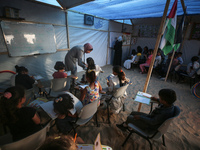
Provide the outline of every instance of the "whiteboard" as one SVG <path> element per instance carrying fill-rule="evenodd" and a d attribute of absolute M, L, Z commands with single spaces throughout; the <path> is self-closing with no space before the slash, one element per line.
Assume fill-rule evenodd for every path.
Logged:
<path fill-rule="evenodd" d="M 54 29 L 53 25 L 41 24 L 24 23 L 14 22 L 2 21 L 1 24 L 2 30 L 4 35 L 8 50 L 10 56 L 24 56 L 38 54 L 51 53 L 56 52 L 55 35 Z"/>
<path fill-rule="evenodd" d="M 122 36 L 123 41 L 122 45 L 125 46 L 132 44 L 130 43 L 131 41 L 131 34 L 129 33 L 124 33 L 110 32 L 110 47 L 113 48 L 115 43 L 115 42 L 119 36 Z"/>
<path fill-rule="evenodd" d="M 0 53 L 3 52 L 7 52 L 7 50 L 6 46 L 2 32 L 1 28 L 0 30 Z"/>

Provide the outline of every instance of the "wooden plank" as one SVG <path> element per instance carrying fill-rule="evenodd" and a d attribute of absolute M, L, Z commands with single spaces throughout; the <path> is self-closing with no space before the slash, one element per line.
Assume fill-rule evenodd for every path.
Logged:
<path fill-rule="evenodd" d="M 110 39 L 110 32 L 108 28 L 108 36 L 107 47 L 107 51 L 106 62 L 106 66 L 108 63 L 108 57 L 109 51 Z"/>
<path fill-rule="evenodd" d="M 132 54 L 131 49 L 132 44 L 131 43 L 133 39 L 133 35 L 134 25 L 132 19 L 130 19 L 130 20 L 132 24 L 132 30 L 131 37 L 129 50 L 129 55 L 131 52 Z"/>
<path fill-rule="evenodd" d="M 68 48 L 66 49 L 57 49 L 57 51 L 67 51 L 71 49 Z"/>
<path fill-rule="evenodd" d="M 66 9 L 65 13 L 66 25 L 67 39 L 68 44 L 67 42 L 68 45 L 69 50 L 70 48 L 70 44 L 69 35 L 69 31 L 68 18 L 68 11 Z"/>
<path fill-rule="evenodd" d="M 148 91 L 147 90 L 147 89 L 151 75 L 155 59 L 155 56 L 156 58 L 158 48 L 162 34 L 162 30 L 166 19 L 168 9 L 170 1 L 171 0 L 167 0 L 164 11 L 160 26 L 159 31 L 156 42 L 153 55 L 149 68 L 145 84 L 143 91 L 144 92 Z M 139 103 L 138 112 L 140 111 L 142 104 L 143 103 Z"/>
<path fill-rule="evenodd" d="M 168 77 L 171 66 L 171 64 L 172 64 L 175 52 L 173 49 L 173 53 L 171 57 L 170 63 L 168 67 L 167 73 L 165 78 L 165 82 L 166 82 Z"/>

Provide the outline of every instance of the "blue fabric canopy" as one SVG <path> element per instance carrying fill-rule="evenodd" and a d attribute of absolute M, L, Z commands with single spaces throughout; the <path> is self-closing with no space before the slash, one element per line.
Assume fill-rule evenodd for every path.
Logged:
<path fill-rule="evenodd" d="M 71 8 L 71 10 L 72 10 L 92 15 L 99 17 L 105 18 L 111 20 L 115 20 L 141 18 L 158 17 L 162 17 L 164 11 L 165 5 L 167 0 L 97 0 L 90 2 Z M 185 5 L 188 9 L 186 10 L 188 15 L 193 15 L 200 14 L 200 0 L 184 0 Z M 181 0 L 178 0 L 177 16 L 178 15 L 182 15 L 183 13 L 182 5 L 181 4 Z M 38 0 L 46 3 L 58 6 L 60 5 L 55 1 L 57 0 Z M 175 0 L 171 0 L 170 3 L 168 13 L 169 13 L 172 6 Z"/>
<path fill-rule="evenodd" d="M 166 0 L 95 0 L 97 1 L 90 2 L 71 8 L 71 10 L 75 10 L 76 11 L 81 12 L 108 19 L 113 20 L 128 19 L 139 18 L 160 17 L 162 17 L 164 10 L 166 2 Z M 200 14 L 200 0 L 184 0 L 185 4 L 187 8 L 187 14 L 189 15 Z M 181 4 L 181 0 L 178 0 L 177 16 L 178 15 L 182 15 L 183 13 L 182 5 Z M 172 6 L 175 0 L 171 0 L 170 3 L 168 13 L 169 13 Z"/>

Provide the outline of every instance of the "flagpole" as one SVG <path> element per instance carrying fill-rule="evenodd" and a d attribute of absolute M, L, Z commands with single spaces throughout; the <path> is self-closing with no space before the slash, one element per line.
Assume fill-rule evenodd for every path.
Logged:
<path fill-rule="evenodd" d="M 165 82 L 166 82 L 169 74 L 172 63 L 174 58 L 175 50 L 174 50 L 172 55 L 171 58 L 170 63 L 168 67 L 167 73 L 165 77 Z M 185 15 L 186 13 L 186 8 L 184 2 L 184 0 L 181 0 L 182 7 L 184 12 Z M 184 40 L 181 45 L 180 51 L 182 51 L 183 45 L 183 44 L 185 40 L 186 33 L 185 32 Z M 188 29 L 188 28 L 187 27 L 187 29 Z"/>
<path fill-rule="evenodd" d="M 166 18 L 168 9 L 170 2 L 170 0 L 166 0 L 168 1 L 166 2 L 164 11 L 160 26 L 156 42 L 154 50 L 153 55 L 149 68 L 145 84 L 143 91 L 144 92 L 148 91 L 147 90 L 147 89 L 151 75 L 155 59 L 155 58 L 157 54 L 158 48 L 162 34 L 162 30 L 165 23 Z M 143 103 L 139 103 L 138 112 L 140 111 L 142 104 Z"/>
<path fill-rule="evenodd" d="M 167 73 L 165 79 L 165 83 L 167 81 L 168 75 L 171 67 L 171 63 L 172 64 L 175 52 L 175 50 L 173 50 L 173 53 L 171 57 L 170 64 L 169 64 Z"/>

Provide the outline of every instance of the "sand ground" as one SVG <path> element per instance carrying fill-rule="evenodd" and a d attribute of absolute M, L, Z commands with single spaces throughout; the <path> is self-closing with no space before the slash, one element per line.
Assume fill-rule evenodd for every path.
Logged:
<path fill-rule="evenodd" d="M 176 91 L 177 96 L 177 100 L 174 104 L 180 107 L 181 111 L 180 115 L 172 122 L 165 136 L 166 147 L 162 145 L 162 141 L 161 138 L 157 140 L 153 141 L 153 149 L 160 150 L 200 150 L 200 99 L 195 98 L 191 93 L 189 83 L 184 83 L 176 84 L 176 81 L 170 82 L 169 80 L 166 82 L 160 80 L 156 74 L 153 74 L 150 80 L 147 92 L 148 93 L 154 96 L 158 96 L 158 91 L 163 88 L 170 88 Z M 116 127 L 116 123 L 121 123 L 126 120 L 127 116 L 133 111 L 137 111 L 139 103 L 132 101 L 138 91 L 143 91 L 146 79 L 147 74 L 140 74 L 138 68 L 131 70 L 122 69 L 125 71 L 127 77 L 131 80 L 133 84 L 129 86 L 127 90 L 128 96 L 125 102 L 125 112 L 121 111 L 118 115 L 111 115 L 111 125 L 107 125 L 107 120 L 106 111 L 100 111 L 98 114 L 98 120 L 100 124 L 100 127 L 96 127 L 94 118 L 90 122 L 83 126 L 77 128 L 78 135 L 88 144 L 93 144 L 94 140 L 99 132 L 101 135 L 101 142 L 103 145 L 107 145 L 113 148 L 113 150 L 143 150 L 150 149 L 147 141 L 135 134 L 134 133 L 123 148 L 121 146 L 123 142 L 128 134 L 128 132 L 123 132 Z M 112 65 L 108 65 L 103 67 L 104 73 L 100 73 L 99 80 L 102 86 L 102 87 L 106 87 L 106 78 L 112 71 Z M 143 104 L 141 110 L 141 112 L 149 113 L 150 107 L 151 106 Z M 78 72 L 79 80 L 84 72 Z"/>

